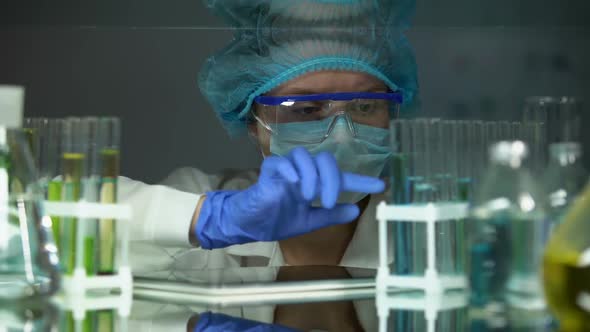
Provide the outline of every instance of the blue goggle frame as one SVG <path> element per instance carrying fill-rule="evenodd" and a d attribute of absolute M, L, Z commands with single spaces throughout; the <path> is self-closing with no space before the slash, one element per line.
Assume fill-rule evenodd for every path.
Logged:
<path fill-rule="evenodd" d="M 399 92 L 377 93 L 367 92 L 345 92 L 341 93 L 317 94 L 306 95 L 284 96 L 259 96 L 254 99 L 256 103 L 269 106 L 278 106 L 284 103 L 304 101 L 320 101 L 324 100 L 339 101 L 348 101 L 358 99 L 378 99 L 394 101 L 399 104 L 403 104 L 403 95 Z"/>

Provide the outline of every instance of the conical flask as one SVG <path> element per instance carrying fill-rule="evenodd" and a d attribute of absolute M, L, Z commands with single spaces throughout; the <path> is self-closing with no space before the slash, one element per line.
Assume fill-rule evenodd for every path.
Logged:
<path fill-rule="evenodd" d="M 0 301 L 51 295 L 59 288 L 58 261 L 51 231 L 51 220 L 43 215 L 43 197 L 38 183 L 31 153 L 23 131 L 15 128 L 19 126 L 22 112 L 22 89 L 15 87 L 0 87 Z"/>

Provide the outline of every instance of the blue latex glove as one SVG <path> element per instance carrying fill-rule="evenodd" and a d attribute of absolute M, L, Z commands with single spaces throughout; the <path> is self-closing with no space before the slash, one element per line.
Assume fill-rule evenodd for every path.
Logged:
<path fill-rule="evenodd" d="M 351 222 L 359 216 L 359 209 L 356 204 L 337 204 L 338 195 L 342 191 L 377 193 L 384 191 L 385 185 L 380 179 L 340 171 L 333 156 L 327 152 L 318 153 L 314 158 L 305 148 L 295 148 L 285 157 L 273 156 L 265 158 L 262 164 L 258 182 L 246 190 L 240 191 L 220 191 L 208 192 L 201 209 L 196 228 L 196 234 L 203 248 L 210 249 L 225 247 L 231 245 L 259 241 L 275 241 L 311 232 L 332 225 Z M 312 207 L 311 202 L 317 197 L 321 197 L 322 207 Z"/>
<path fill-rule="evenodd" d="M 279 325 L 262 323 L 229 316 L 223 314 L 219 314 L 208 312 L 200 314 L 198 322 L 193 331 L 194 332 L 236 332 L 240 331 L 257 332 L 269 331 L 282 332 L 298 332 L 296 330 Z"/>

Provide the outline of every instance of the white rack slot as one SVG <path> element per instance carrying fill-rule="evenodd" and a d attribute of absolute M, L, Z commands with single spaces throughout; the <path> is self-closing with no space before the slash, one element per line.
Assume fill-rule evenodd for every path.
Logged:
<path fill-rule="evenodd" d="M 384 293 L 391 287 L 423 290 L 426 294 L 440 294 L 449 289 L 461 289 L 467 287 L 466 277 L 462 275 L 442 275 L 437 271 L 435 224 L 452 220 L 462 219 L 467 216 L 468 207 L 467 203 L 454 203 L 450 202 L 440 203 L 397 205 L 388 205 L 382 201 L 377 208 L 377 217 L 379 224 L 379 265 L 377 277 L 377 290 Z M 392 275 L 388 265 L 389 258 L 388 245 L 388 227 L 389 222 L 403 222 L 426 223 L 427 265 L 424 275 Z"/>

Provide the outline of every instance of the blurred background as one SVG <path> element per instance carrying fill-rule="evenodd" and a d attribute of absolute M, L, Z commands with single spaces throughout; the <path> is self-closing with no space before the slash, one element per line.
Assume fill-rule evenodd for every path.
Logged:
<path fill-rule="evenodd" d="M 151 183 L 159 181 L 175 168 L 189 166 L 213 173 L 223 169 L 257 167 L 261 155 L 247 137 L 232 139 L 225 132 L 197 87 L 197 72 L 208 56 L 228 43 L 233 33 L 198 0 L 39 1 L 4 2 L 0 7 L 0 84 L 18 84 L 26 87 L 26 116 L 115 115 L 123 119 L 122 174 Z M 418 1 L 416 17 L 407 35 L 415 48 L 419 72 L 421 105 L 416 114 L 422 116 L 517 120 L 521 118 L 524 98 L 531 95 L 576 96 L 586 100 L 585 118 L 590 117 L 590 0 L 553 1 L 525 0 L 484 1 L 478 0 Z M 590 165 L 590 133 L 584 133 L 586 166 Z"/>

